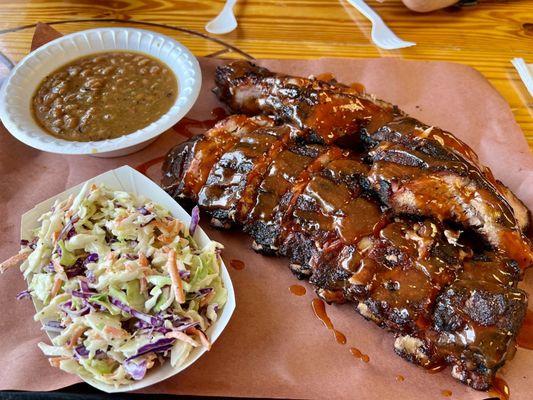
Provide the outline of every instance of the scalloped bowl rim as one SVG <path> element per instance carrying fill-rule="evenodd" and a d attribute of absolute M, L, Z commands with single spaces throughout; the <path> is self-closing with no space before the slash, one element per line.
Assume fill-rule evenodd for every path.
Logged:
<path fill-rule="evenodd" d="M 34 148 L 48 152 L 64 154 L 103 154 L 134 147 L 153 140 L 181 120 L 192 107 L 199 96 L 202 81 L 201 70 L 197 59 L 186 47 L 177 41 L 160 33 L 142 29 L 130 28 L 107 27 L 85 30 L 60 37 L 40 47 L 26 56 L 18 63 L 4 82 L 0 91 L 0 118 L 9 132 L 20 141 Z M 31 97 L 46 75 L 81 57 L 108 51 L 130 51 L 148 55 L 162 62 L 172 70 L 178 82 L 178 96 L 168 112 L 144 128 L 118 138 L 87 142 L 68 141 L 51 136 L 35 122 L 31 114 Z M 150 46 L 160 44 L 156 47 L 161 49 L 171 45 L 169 52 L 178 52 L 175 57 L 175 61 L 172 65 L 152 49 L 142 48 L 142 38 L 150 38 Z M 64 54 L 60 62 L 50 56 L 52 52 L 64 51 L 63 44 L 68 44 L 78 50 L 73 53 Z M 91 35 L 97 35 L 101 38 L 105 33 L 113 37 L 115 47 L 111 47 L 102 39 L 98 42 L 88 40 Z M 88 48 L 78 49 L 75 39 L 85 38 Z M 130 36 L 137 35 L 139 48 L 133 48 L 129 40 Z M 126 43 L 116 43 L 120 35 L 125 35 Z M 45 65 L 43 69 L 35 71 L 35 63 Z M 28 80 L 37 81 L 37 84 L 28 87 Z M 33 77 L 27 76 L 37 72 Z M 22 94 L 16 92 L 21 90 Z"/>

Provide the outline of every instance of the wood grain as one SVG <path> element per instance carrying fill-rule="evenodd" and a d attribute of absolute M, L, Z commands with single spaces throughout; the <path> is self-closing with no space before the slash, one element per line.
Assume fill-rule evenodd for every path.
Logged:
<path fill-rule="evenodd" d="M 367 1 L 402 39 L 418 42 L 417 46 L 395 51 L 379 50 L 370 41 L 370 24 L 344 0 L 240 0 L 236 9 L 240 28 L 230 34 L 217 37 L 222 43 L 207 39 L 203 26 L 221 9 L 223 1 L 120 0 L 108 1 L 73 0 L 67 1 L 36 0 L 32 1 L 0 0 L 0 51 L 16 62 L 29 51 L 34 28 L 18 29 L 25 25 L 31 25 L 39 21 L 54 23 L 53 27 L 63 33 L 100 26 L 118 25 L 127 26 L 135 22 L 145 22 L 167 25 L 169 28 L 152 25 L 151 29 L 167 34 L 183 42 L 197 55 L 222 54 L 226 57 L 241 57 L 245 55 L 226 49 L 228 44 L 256 58 L 377 57 L 401 57 L 406 59 L 451 61 L 470 65 L 484 75 L 508 102 L 532 149 L 533 145 L 533 100 L 526 91 L 510 61 L 514 57 L 522 57 L 533 63 L 533 2 L 529 0 L 502 1 L 488 0 L 474 7 L 462 8 L 451 8 L 428 14 L 417 14 L 405 8 L 399 0 Z M 193 31 L 197 34 L 171 28 Z M 96 21 L 81 22 L 88 19 Z"/>

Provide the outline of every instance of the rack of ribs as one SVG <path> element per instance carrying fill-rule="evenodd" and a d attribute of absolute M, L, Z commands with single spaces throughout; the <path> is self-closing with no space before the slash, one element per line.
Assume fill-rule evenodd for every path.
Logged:
<path fill-rule="evenodd" d="M 396 334 L 395 351 L 407 360 L 429 368 L 438 365 L 450 365 L 454 377 L 478 390 L 488 389 L 496 372 L 514 353 L 516 337 L 527 308 L 527 295 L 516 286 L 533 259 L 531 245 L 523 233 L 529 222 L 529 210 L 479 162 L 473 151 L 449 133 L 425 125 L 407 116 L 395 107 L 338 83 L 277 75 L 247 62 L 236 62 L 217 69 L 215 93 L 237 113 L 220 122 L 212 129 L 177 146 L 170 151 L 163 166 L 163 186 L 173 197 L 196 203 L 210 215 L 212 225 L 221 228 L 239 227 L 252 236 L 254 249 L 261 253 L 288 257 L 292 272 L 299 278 L 309 280 L 319 296 L 329 303 L 352 303 L 359 314 Z M 327 109 L 332 102 L 337 108 Z"/>

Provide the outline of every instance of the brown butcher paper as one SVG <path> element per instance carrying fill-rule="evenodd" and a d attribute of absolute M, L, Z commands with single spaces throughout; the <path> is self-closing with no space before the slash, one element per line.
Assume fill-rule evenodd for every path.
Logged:
<path fill-rule="evenodd" d="M 393 336 L 355 313 L 350 305 L 325 307 L 336 329 L 347 336 L 347 344 L 337 344 L 333 334 L 314 315 L 310 302 L 316 297 L 308 284 L 298 282 L 289 271 L 286 260 L 258 255 L 250 249 L 250 239 L 243 234 L 210 229 L 204 219 L 201 224 L 211 238 L 225 244 L 224 257 L 235 287 L 237 308 L 227 328 L 209 353 L 188 369 L 176 376 L 145 390 L 150 393 L 260 397 L 359 399 L 442 399 L 451 390 L 453 399 L 473 400 L 490 397 L 487 393 L 475 391 L 451 378 L 449 370 L 436 374 L 430 374 L 396 356 L 393 350 Z M 405 61 L 398 58 L 371 59 L 257 60 L 257 63 L 273 70 L 298 75 L 332 73 L 341 83 L 361 82 L 368 92 L 400 106 L 404 111 L 426 123 L 451 131 L 477 151 L 482 161 L 531 208 L 533 208 L 533 157 L 507 103 L 479 72 L 467 66 L 442 62 Z M 49 197 L 98 174 L 122 165 L 135 166 L 165 154 L 171 147 L 185 138 L 171 129 L 145 149 L 125 157 L 106 159 L 87 156 L 66 156 L 41 152 L 18 142 L 0 125 L 0 196 L 2 240 L 0 244 L 0 259 L 5 259 L 17 252 L 21 214 Z M 0 277 L 0 390 L 52 390 L 79 382 L 78 378 L 51 367 L 36 345 L 47 338 L 34 320 L 31 300 L 15 300 L 16 293 L 26 288 L 22 276 L 17 270 L 10 270 Z M 520 348 L 499 374 L 509 384 L 512 400 L 531 398 L 530 386 L 533 375 L 533 352 Z M 214 68 L 224 61 L 212 59 L 200 59 L 203 76 L 202 93 L 188 117 L 199 120 L 211 119 L 211 110 L 221 105 L 212 93 Z M 289 286 L 298 283 L 307 288 L 307 295 L 299 297 L 289 292 Z M 349 353 L 353 346 L 369 356 L 369 363 L 365 362 Z M 533 294 L 533 275 L 527 272 L 523 287 Z M 244 260 L 246 268 L 239 270 L 229 267 L 231 259 Z M 150 178 L 159 179 L 160 163 L 149 169 Z"/>

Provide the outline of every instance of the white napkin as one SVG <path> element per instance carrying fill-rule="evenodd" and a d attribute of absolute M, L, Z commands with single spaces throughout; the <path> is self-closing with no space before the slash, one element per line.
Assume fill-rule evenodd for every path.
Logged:
<path fill-rule="evenodd" d="M 526 64 L 523 58 L 513 58 L 511 61 L 525 85 L 531 96 L 533 96 L 533 64 Z"/>

